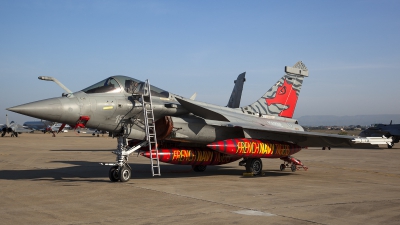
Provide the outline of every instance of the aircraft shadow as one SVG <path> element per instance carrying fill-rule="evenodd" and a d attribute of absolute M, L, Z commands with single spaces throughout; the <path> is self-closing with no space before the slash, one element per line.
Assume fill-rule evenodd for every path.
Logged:
<path fill-rule="evenodd" d="M 61 152 L 111 152 L 116 150 L 114 149 L 93 149 L 83 150 L 79 149 L 75 150 L 65 149 L 58 149 L 54 150 L 50 150 L 48 151 Z"/>
<path fill-rule="evenodd" d="M 59 168 L 49 169 L 13 170 L 0 170 L 0 180 L 27 180 L 40 181 L 44 180 L 60 182 L 110 182 L 108 176 L 109 166 L 103 166 L 96 162 L 80 161 L 51 161 L 54 163 L 63 163 L 68 164 L 68 166 Z M 186 165 L 171 165 L 161 164 L 161 179 L 169 178 L 201 177 L 208 176 L 218 176 L 225 175 L 241 177 L 245 171 L 241 169 L 233 168 L 229 166 L 208 166 L 205 172 L 194 172 L 190 166 Z M 138 179 L 160 179 L 152 177 L 150 166 L 149 164 L 138 164 L 130 163 L 132 170 L 131 180 Z M 265 176 L 256 176 L 251 178 L 263 178 L 296 175 L 296 174 L 289 172 L 283 172 L 276 170 L 278 171 L 265 171 Z"/>
<path fill-rule="evenodd" d="M 77 136 L 64 136 L 59 138 L 104 138 L 107 136 L 101 137 L 103 136 L 98 137 L 90 135 L 89 137 L 89 135 L 85 136 L 75 135 Z"/>

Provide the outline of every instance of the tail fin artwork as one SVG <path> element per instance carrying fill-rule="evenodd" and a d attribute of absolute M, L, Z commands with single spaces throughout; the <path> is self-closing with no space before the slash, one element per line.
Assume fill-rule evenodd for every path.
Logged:
<path fill-rule="evenodd" d="M 234 82 L 235 84 L 232 93 L 228 102 L 227 107 L 232 108 L 239 108 L 242 94 L 244 82 L 246 81 L 245 76 L 246 72 L 244 72 L 240 74 Z"/>
<path fill-rule="evenodd" d="M 261 115 L 268 115 L 284 117 L 288 118 L 292 118 L 294 113 L 298 98 L 302 85 L 304 77 L 308 77 L 308 70 L 301 60 L 292 67 L 285 66 L 285 70 L 286 74 L 274 85 L 259 99 L 255 102 L 250 105 L 243 107 L 241 107 L 242 111 L 251 114 L 255 113 Z"/>

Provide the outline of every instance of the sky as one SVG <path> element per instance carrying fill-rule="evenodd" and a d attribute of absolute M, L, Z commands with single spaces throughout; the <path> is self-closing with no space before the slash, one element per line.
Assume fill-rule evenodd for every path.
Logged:
<path fill-rule="evenodd" d="M 400 1 L 383 0 L 343 1 L 339 0 L 275 1 L 239 1 L 235 0 L 203 1 L 113 1 L 105 0 L 25 1 L 1 0 L 0 5 L 0 123 L 5 123 L 5 113 L 13 120 L 19 123 L 35 119 L 7 111 L 6 108 L 38 100 L 60 96 L 64 91 L 54 83 L 38 80 L 37 76 L 54 76 L 72 91 L 78 91 L 112 75 L 125 75 L 141 80 L 149 79 L 151 84 L 187 98 L 197 91 L 197 100 L 223 106 L 227 104 L 237 75 L 246 71 L 246 80 L 243 92 L 241 106 L 251 104 L 265 93 L 284 73 L 284 66 L 292 66 L 300 59 L 307 67 L 310 75 L 304 81 L 295 112 L 294 118 L 309 115 L 332 115 L 341 116 L 387 114 L 400 114 Z"/>

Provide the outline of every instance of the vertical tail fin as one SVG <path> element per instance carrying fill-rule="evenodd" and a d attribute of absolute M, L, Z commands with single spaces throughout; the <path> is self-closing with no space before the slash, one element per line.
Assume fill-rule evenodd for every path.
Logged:
<path fill-rule="evenodd" d="M 228 102 L 227 107 L 232 108 L 239 108 L 241 99 L 244 82 L 246 81 L 245 76 L 246 72 L 244 72 L 240 74 L 234 82 L 235 84 L 232 93 Z"/>
<path fill-rule="evenodd" d="M 302 85 L 304 77 L 308 77 L 308 70 L 306 66 L 300 60 L 292 67 L 285 67 L 285 75 L 274 85 L 259 99 L 255 102 L 245 107 L 240 108 L 245 112 L 250 114 L 255 113 L 262 115 L 270 115 L 291 118 L 293 117 L 294 112 L 300 92 Z"/>

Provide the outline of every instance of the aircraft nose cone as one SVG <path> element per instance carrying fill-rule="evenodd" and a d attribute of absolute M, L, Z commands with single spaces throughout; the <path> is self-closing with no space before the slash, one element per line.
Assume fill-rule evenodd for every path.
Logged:
<path fill-rule="evenodd" d="M 63 113 L 61 101 L 57 98 L 51 98 L 53 99 L 48 99 L 29 103 L 9 108 L 7 108 L 7 110 L 15 112 L 21 114 L 41 119 L 52 121 L 58 121 Z"/>

